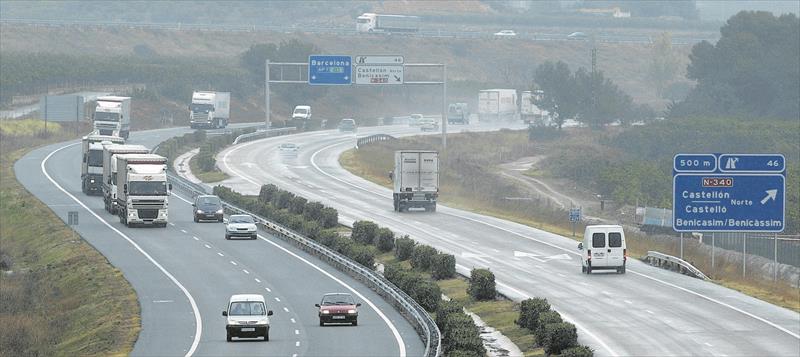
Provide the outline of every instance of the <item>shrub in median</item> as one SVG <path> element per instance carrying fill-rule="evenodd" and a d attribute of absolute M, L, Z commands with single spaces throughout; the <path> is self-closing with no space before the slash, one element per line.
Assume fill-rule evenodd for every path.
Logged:
<path fill-rule="evenodd" d="M 460 350 L 478 352 L 482 357 L 486 353 L 480 337 L 479 329 L 474 323 L 471 317 L 463 313 L 454 313 L 449 315 L 444 323 L 444 328 L 442 331 L 442 347 L 446 352 Z"/>
<path fill-rule="evenodd" d="M 338 226 L 338 212 L 336 209 L 329 207 L 324 207 L 322 211 L 321 224 L 322 222 L 323 227 L 328 228 L 332 228 Z"/>
<path fill-rule="evenodd" d="M 573 324 L 566 322 L 562 322 L 558 323 L 553 323 L 545 325 L 544 328 L 545 334 L 542 346 L 547 354 L 553 355 L 556 354 L 560 354 L 562 350 L 577 346 L 577 334 L 575 326 Z"/>
<path fill-rule="evenodd" d="M 307 200 L 304 198 L 300 196 L 296 196 L 291 199 L 291 200 L 289 204 L 289 208 L 290 212 L 294 214 L 299 215 L 303 214 Z"/>
<path fill-rule="evenodd" d="M 423 279 L 421 283 L 414 286 L 413 291 L 411 295 L 418 304 L 428 311 L 436 311 L 437 307 L 441 300 L 441 290 L 435 282 L 425 279 Z"/>
<path fill-rule="evenodd" d="M 351 236 L 353 240 L 361 244 L 372 244 L 374 240 L 378 227 L 374 222 L 368 221 L 356 221 L 353 225 L 352 234 Z"/>
<path fill-rule="evenodd" d="M 535 332 L 538 326 L 537 322 L 540 314 L 550 310 L 550 305 L 545 298 L 530 298 L 522 301 L 520 305 L 520 313 L 519 318 L 514 322 L 521 327 L 526 328 Z"/>
<path fill-rule="evenodd" d="M 261 203 L 266 204 L 271 204 L 274 198 L 280 190 L 276 185 L 272 184 L 262 185 L 260 190 L 258 198 Z"/>
<path fill-rule="evenodd" d="M 374 265 L 374 261 L 375 253 L 374 248 L 370 246 L 356 245 L 352 245 L 346 255 L 355 261 L 366 267 L 371 269 Z"/>
<path fill-rule="evenodd" d="M 472 269 L 469 283 L 468 292 L 471 297 L 476 300 L 489 300 L 494 299 L 496 295 L 495 282 L 495 277 L 493 273 L 487 269 Z"/>
<path fill-rule="evenodd" d="M 414 269 L 423 270 L 429 270 L 431 263 L 431 259 L 434 255 L 438 253 L 436 249 L 430 246 L 426 245 L 418 245 L 414 247 L 412 256 L 411 257 L 411 265 Z"/>
<path fill-rule="evenodd" d="M 437 280 L 446 279 L 454 278 L 456 271 L 455 265 L 456 261 L 454 256 L 450 254 L 438 253 L 431 258 L 431 270 L 432 278 Z"/>
<path fill-rule="evenodd" d="M 384 270 L 383 274 L 385 278 L 397 286 L 400 287 L 399 281 L 401 280 L 402 276 L 405 272 L 403 268 L 397 263 L 392 263 L 384 266 Z"/>
<path fill-rule="evenodd" d="M 389 252 L 394 248 L 395 244 L 395 240 L 394 233 L 390 229 L 383 227 L 377 229 L 375 243 L 379 251 L 384 252 Z"/>
<path fill-rule="evenodd" d="M 312 220 L 321 223 L 322 221 L 322 211 L 325 206 L 318 202 L 307 202 L 304 207 L 302 214 L 304 218 L 308 220 Z"/>
<path fill-rule="evenodd" d="M 546 338 L 546 332 L 545 327 L 549 324 L 555 323 L 559 323 L 563 322 L 562 318 L 558 312 L 551 310 L 547 310 L 549 311 L 542 312 L 538 315 L 535 329 L 532 329 L 536 338 L 537 343 L 541 346 L 544 342 Z"/>
<path fill-rule="evenodd" d="M 451 300 L 449 301 L 441 301 L 438 306 L 436 312 L 436 323 L 440 330 L 444 330 L 444 323 L 448 315 L 455 313 L 463 313 L 463 305 L 457 301 Z"/>
<path fill-rule="evenodd" d="M 482 357 L 486 355 L 474 351 L 460 350 L 453 350 L 455 351 L 450 351 L 445 354 L 446 357 Z"/>
<path fill-rule="evenodd" d="M 413 254 L 414 249 L 417 243 L 407 235 L 396 239 L 395 244 L 395 256 L 400 260 L 406 260 L 410 258 Z"/>
<path fill-rule="evenodd" d="M 561 357 L 593 357 L 593 350 L 586 346 L 575 346 L 562 350 L 560 354 Z"/>

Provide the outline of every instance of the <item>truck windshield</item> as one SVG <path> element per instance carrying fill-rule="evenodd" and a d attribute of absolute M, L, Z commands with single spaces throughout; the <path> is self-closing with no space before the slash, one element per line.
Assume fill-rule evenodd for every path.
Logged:
<path fill-rule="evenodd" d="M 190 107 L 191 111 L 196 112 L 206 112 L 206 113 L 214 110 L 213 106 L 209 104 L 202 104 L 192 103 Z"/>
<path fill-rule="evenodd" d="M 88 166 L 98 167 L 102 167 L 103 165 L 103 151 L 101 150 L 90 150 L 88 153 L 88 158 L 87 162 Z"/>
<path fill-rule="evenodd" d="M 129 191 L 128 195 L 167 195 L 167 183 L 162 181 L 130 181 L 129 184 Z"/>
<path fill-rule="evenodd" d="M 370 19 L 368 18 L 358 18 L 357 21 L 357 23 L 363 24 L 365 23 L 369 23 L 370 21 Z"/>
<path fill-rule="evenodd" d="M 260 315 L 266 315 L 266 310 L 264 304 L 261 302 L 232 302 L 230 308 L 229 315 L 234 316 Z"/>
<path fill-rule="evenodd" d="M 111 121 L 115 122 L 119 121 L 119 114 L 117 113 L 101 112 L 95 112 L 94 117 L 94 121 Z"/>
<path fill-rule="evenodd" d="M 294 114 L 307 114 L 307 110 L 305 109 L 295 109 L 294 112 Z"/>

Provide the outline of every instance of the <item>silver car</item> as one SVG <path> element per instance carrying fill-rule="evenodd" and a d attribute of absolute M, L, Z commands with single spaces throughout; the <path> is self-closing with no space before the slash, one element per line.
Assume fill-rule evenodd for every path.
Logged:
<path fill-rule="evenodd" d="M 225 230 L 225 239 L 228 240 L 234 238 L 244 238 L 257 239 L 257 227 L 254 219 L 252 216 L 244 214 L 240 214 L 238 215 L 232 215 L 227 219 L 225 221 L 226 225 Z"/>

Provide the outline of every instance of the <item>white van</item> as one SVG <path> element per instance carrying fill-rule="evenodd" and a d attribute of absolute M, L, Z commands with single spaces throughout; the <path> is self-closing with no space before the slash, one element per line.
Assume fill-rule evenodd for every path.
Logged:
<path fill-rule="evenodd" d="M 609 270 L 614 269 L 620 274 L 625 274 L 627 255 L 626 244 L 624 232 L 622 227 L 618 225 L 591 225 L 586 227 L 583 242 L 578 244 L 578 249 L 587 251 L 582 256 L 582 272 L 589 274 L 594 270 Z"/>
<path fill-rule="evenodd" d="M 233 337 L 257 338 L 263 336 L 265 341 L 269 341 L 270 322 L 268 317 L 273 315 L 273 310 L 267 310 L 265 300 L 262 295 L 254 294 L 241 294 L 231 296 L 226 310 L 222 311 L 222 315 L 227 317 L 226 329 L 227 335 L 227 341 L 231 342 Z"/>
<path fill-rule="evenodd" d="M 292 119 L 306 120 L 310 120 L 311 118 L 311 107 L 307 105 L 297 105 L 294 109 L 292 115 Z"/>

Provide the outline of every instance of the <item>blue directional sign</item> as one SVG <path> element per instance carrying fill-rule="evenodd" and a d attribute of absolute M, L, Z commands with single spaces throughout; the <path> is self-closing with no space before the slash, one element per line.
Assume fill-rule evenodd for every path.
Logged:
<path fill-rule="evenodd" d="M 352 65 L 351 56 L 345 56 L 313 55 L 309 57 L 309 64 L 308 83 L 311 85 L 351 85 Z"/>
<path fill-rule="evenodd" d="M 715 170 L 699 169 L 707 165 L 703 161 L 710 155 L 702 154 L 680 154 L 675 156 L 673 176 L 673 229 L 680 232 L 782 232 L 785 227 L 785 158 L 781 155 L 725 154 L 713 154 Z"/>
<path fill-rule="evenodd" d="M 569 218 L 570 222 L 577 222 L 581 221 L 582 211 L 580 207 L 578 208 L 570 208 L 569 213 Z"/>

